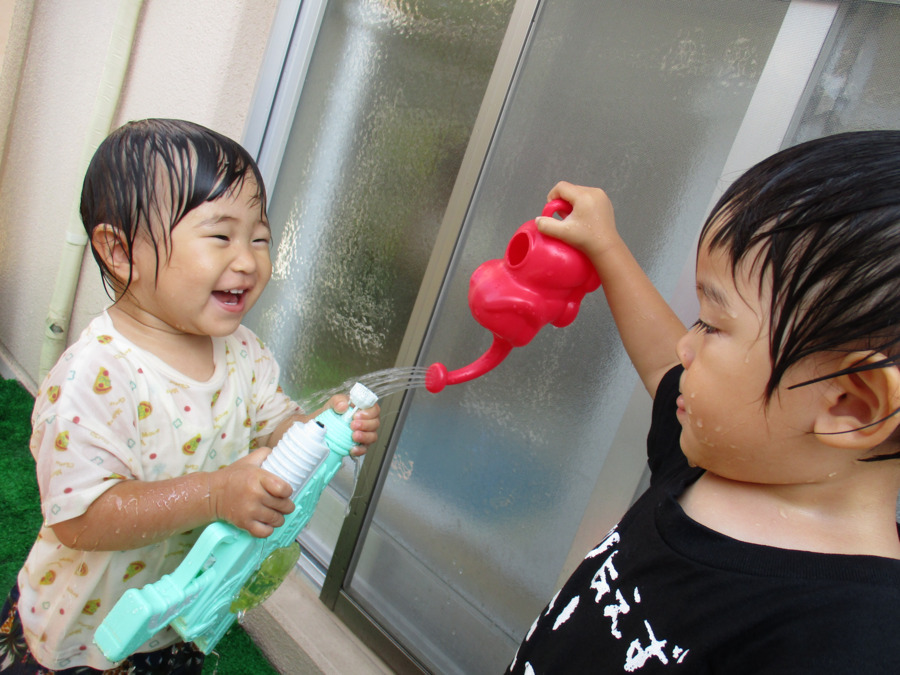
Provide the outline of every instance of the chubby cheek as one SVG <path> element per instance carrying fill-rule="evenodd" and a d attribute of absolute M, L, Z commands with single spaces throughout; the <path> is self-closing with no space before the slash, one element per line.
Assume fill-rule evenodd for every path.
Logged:
<path fill-rule="evenodd" d="M 681 440 L 681 447 L 683 452 L 692 466 L 707 466 L 706 458 L 715 452 L 716 444 L 715 439 L 711 438 L 708 430 L 700 414 L 695 400 L 691 400 L 688 394 L 685 398 L 683 413 L 678 417 L 682 427 Z"/>
<path fill-rule="evenodd" d="M 690 466 L 703 468 L 709 470 L 714 470 L 722 460 L 726 453 L 722 452 L 717 441 L 704 431 L 704 427 L 695 427 L 689 419 L 682 421 L 682 431 L 680 439 L 681 448 Z"/>
<path fill-rule="evenodd" d="M 272 265 L 267 255 L 264 260 L 258 260 L 256 282 L 253 289 L 248 308 L 253 306 L 262 294 L 272 276 Z"/>
<path fill-rule="evenodd" d="M 208 255 L 203 255 L 201 250 L 181 251 L 182 255 L 177 258 L 173 258 L 169 263 L 165 274 L 171 281 L 167 284 L 171 293 L 184 295 L 186 289 L 207 289 L 211 290 L 218 275 L 218 267 L 210 261 Z"/>
<path fill-rule="evenodd" d="M 731 414 L 722 414 L 715 402 L 697 396 L 693 401 L 693 406 L 687 396 L 685 403 L 685 414 L 681 416 L 682 430 L 681 441 L 682 449 L 691 464 L 709 469 L 724 471 L 726 466 L 736 467 L 746 465 L 754 461 L 753 454 L 757 443 L 762 442 L 766 432 L 765 422 L 759 416 L 752 414 L 753 404 L 748 402 L 734 408 L 729 408 Z M 712 407 L 704 404 L 709 403 Z"/>
<path fill-rule="evenodd" d="M 683 426 L 689 426 L 698 439 L 703 439 L 706 444 L 715 444 L 721 442 L 722 438 L 735 431 L 739 432 L 753 415 L 751 402 L 745 393 L 748 388 L 745 375 L 725 363 L 718 363 L 712 368 L 699 363 L 685 371 L 680 384 L 684 410 L 681 420 Z M 733 376 L 724 376 L 720 373 L 729 373 Z"/>
<path fill-rule="evenodd" d="M 259 285 L 261 289 L 265 287 L 271 278 L 273 269 L 270 257 L 267 255 L 261 260 L 258 266 L 258 273 Z"/>
<path fill-rule="evenodd" d="M 708 447 L 714 447 L 716 443 L 715 434 L 721 432 L 721 428 L 715 425 L 715 421 L 710 419 L 709 415 L 703 415 L 706 410 L 703 400 L 698 401 L 695 394 L 688 394 L 684 399 L 685 413 L 682 417 L 682 425 L 699 444 Z"/>

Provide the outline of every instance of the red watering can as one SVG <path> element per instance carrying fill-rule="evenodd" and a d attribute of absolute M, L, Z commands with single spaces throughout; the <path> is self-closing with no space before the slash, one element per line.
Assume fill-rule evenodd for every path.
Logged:
<path fill-rule="evenodd" d="M 495 368 L 514 348 L 528 344 L 545 324 L 550 323 L 557 327 L 567 326 L 575 319 L 584 295 L 600 287 L 600 279 L 594 267 L 583 253 L 560 240 L 544 235 L 538 231 L 535 220 L 523 224 L 510 239 L 503 259 L 489 260 L 478 267 L 471 276 L 468 297 L 470 309 L 475 319 L 493 334 L 493 342 L 488 351 L 468 366 L 449 372 L 442 363 L 434 363 L 427 370 L 425 384 L 428 391 L 436 394 L 447 385 L 458 384 L 478 377 Z M 572 206 L 561 198 L 546 204 L 541 215 L 547 217 L 558 213 L 563 219 L 571 213 Z"/>

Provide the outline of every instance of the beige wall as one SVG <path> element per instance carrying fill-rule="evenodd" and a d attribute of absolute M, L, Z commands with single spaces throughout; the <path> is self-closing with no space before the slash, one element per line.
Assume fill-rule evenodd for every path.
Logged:
<path fill-rule="evenodd" d="M 0 14 L 0 33 L 9 32 L 0 73 L 0 127 L 6 130 L 0 149 L 0 373 L 5 377 L 16 376 L 32 389 L 36 385 L 45 321 L 69 219 L 75 217 L 85 144 L 118 3 L 87 0 L 0 0 L 6 6 Z M 140 14 L 129 66 L 114 125 L 144 117 L 175 117 L 193 120 L 240 140 L 278 0 L 145 0 Z M 88 252 L 77 291 L 69 340 L 76 338 L 87 322 L 108 304 L 94 262 Z"/>

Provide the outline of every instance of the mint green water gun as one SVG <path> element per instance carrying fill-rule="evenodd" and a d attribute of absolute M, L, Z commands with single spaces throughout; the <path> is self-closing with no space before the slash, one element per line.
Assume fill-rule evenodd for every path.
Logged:
<path fill-rule="evenodd" d="M 208 525 L 176 571 L 142 588 L 128 589 L 95 632 L 94 641 L 109 660 L 115 662 L 126 658 L 168 625 L 206 654 L 210 653 L 238 616 L 261 603 L 278 587 L 297 562 L 301 550 L 295 538 L 310 519 L 322 493 L 354 446 L 350 422 L 356 410 L 374 406 L 378 396 L 358 382 L 350 390 L 350 407 L 341 416 L 329 408 L 310 422 L 294 424 L 261 465 L 292 485 L 295 510 L 285 516 L 285 522 L 267 538 L 257 538 L 227 522 L 219 521 Z"/>

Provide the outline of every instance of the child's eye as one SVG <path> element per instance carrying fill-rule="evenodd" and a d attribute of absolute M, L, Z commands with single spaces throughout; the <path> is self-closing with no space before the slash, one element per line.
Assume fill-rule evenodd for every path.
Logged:
<path fill-rule="evenodd" d="M 707 334 L 713 334 L 718 332 L 718 329 L 708 324 L 701 319 L 698 318 L 695 322 L 691 327 L 692 329 L 696 329 L 700 332 Z"/>
<path fill-rule="evenodd" d="M 230 238 L 226 235 L 218 234 L 220 235 L 213 235 L 213 238 L 223 241 L 228 242 Z"/>

